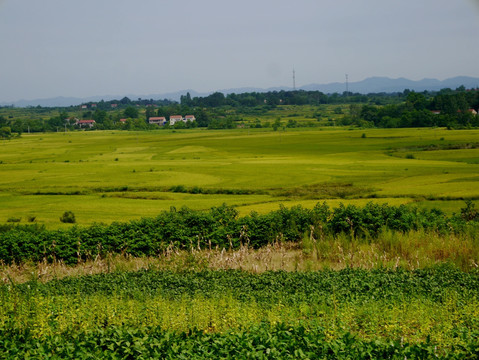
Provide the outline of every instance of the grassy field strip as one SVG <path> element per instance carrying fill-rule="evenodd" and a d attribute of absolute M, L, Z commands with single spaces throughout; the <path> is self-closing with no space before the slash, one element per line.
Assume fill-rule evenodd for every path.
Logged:
<path fill-rule="evenodd" d="M 63 213 L 72 209 L 75 213 L 78 225 L 86 225 L 96 222 L 110 223 L 114 221 L 126 221 L 143 217 L 153 217 L 162 211 L 169 210 L 173 205 L 179 208 L 186 206 L 196 210 L 206 210 L 224 203 L 231 205 L 246 206 L 253 205 L 258 203 L 263 204 L 273 200 L 268 195 L 211 195 L 149 192 L 145 193 L 109 193 L 104 197 L 97 195 L 9 195 L 1 194 L 0 199 L 0 221 L 5 221 L 14 214 L 22 219 L 21 223 L 27 223 L 27 216 L 36 216 L 36 222 L 52 228 L 70 226 L 60 223 L 58 219 Z M 276 210 L 283 201 L 277 201 L 273 206 Z M 147 196 L 152 199 L 143 198 Z"/>

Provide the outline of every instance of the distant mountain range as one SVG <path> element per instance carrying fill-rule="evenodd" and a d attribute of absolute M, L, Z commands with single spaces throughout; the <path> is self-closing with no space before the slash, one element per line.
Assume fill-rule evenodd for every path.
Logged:
<path fill-rule="evenodd" d="M 366 94 L 371 93 L 386 93 L 401 92 L 407 89 L 419 92 L 426 91 L 437 91 L 444 88 L 456 89 L 458 87 L 463 86 L 466 88 L 479 88 L 479 78 L 462 76 L 446 79 L 441 81 L 436 79 L 424 79 L 417 81 L 401 78 L 393 79 L 386 77 L 372 77 L 356 82 L 350 82 L 348 86 L 349 92 Z M 134 101 L 139 98 L 146 99 L 166 99 L 179 101 L 181 96 L 189 92 L 192 97 L 198 97 L 207 96 L 214 92 L 200 93 L 190 89 L 174 92 L 158 94 L 139 95 L 135 94 L 95 96 L 85 98 L 67 97 L 58 97 L 45 99 L 21 100 L 8 103 L 0 103 L 1 106 L 12 105 L 19 107 L 35 106 L 50 107 L 67 107 L 89 102 L 97 102 L 101 100 L 109 101 L 115 99 L 119 100 L 126 96 Z M 346 89 L 346 83 L 335 82 L 326 84 L 310 84 L 297 88 L 300 90 L 312 91 L 317 90 L 327 94 L 334 93 L 343 93 Z M 293 87 L 256 88 L 245 87 L 240 88 L 217 90 L 225 94 L 253 92 L 265 92 L 286 90 L 293 90 Z"/>

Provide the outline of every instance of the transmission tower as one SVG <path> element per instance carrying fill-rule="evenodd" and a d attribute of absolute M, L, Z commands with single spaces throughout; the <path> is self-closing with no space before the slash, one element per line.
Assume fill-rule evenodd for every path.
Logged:
<path fill-rule="evenodd" d="M 346 81 L 346 94 L 349 94 L 349 87 L 348 78 L 348 74 L 345 75 Z"/>

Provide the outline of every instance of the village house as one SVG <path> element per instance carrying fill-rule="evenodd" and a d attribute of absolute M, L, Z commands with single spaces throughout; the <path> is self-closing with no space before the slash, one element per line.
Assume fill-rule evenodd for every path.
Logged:
<path fill-rule="evenodd" d="M 165 117 L 150 117 L 148 120 L 149 124 L 155 124 L 161 126 L 165 125 L 166 123 L 167 122 Z"/>
<path fill-rule="evenodd" d="M 169 125 L 172 126 L 176 124 L 176 123 L 181 121 L 186 122 L 184 118 L 180 115 L 171 115 L 169 118 Z"/>
<path fill-rule="evenodd" d="M 119 120 L 121 123 L 126 123 L 127 119 L 125 118 L 123 118 Z"/>
<path fill-rule="evenodd" d="M 475 116 L 475 115 L 479 114 L 478 113 L 475 109 L 471 108 L 466 111 L 464 112 L 466 113 L 470 113 Z M 457 113 L 461 113 L 464 111 L 458 110 L 457 109 Z"/>
<path fill-rule="evenodd" d="M 185 122 L 189 121 L 192 122 L 196 120 L 195 116 L 193 115 L 186 115 L 185 118 Z"/>
<path fill-rule="evenodd" d="M 471 108 L 466 111 L 474 115 L 477 115 L 478 113 L 475 109 Z M 442 114 L 440 110 L 431 110 L 431 114 L 432 113 L 436 115 Z M 460 111 L 462 110 L 457 110 L 458 113 L 462 112 Z"/>
<path fill-rule="evenodd" d="M 77 120 L 75 123 L 76 126 L 77 124 L 80 128 L 87 127 L 92 128 L 96 123 L 96 121 L 94 120 Z"/>

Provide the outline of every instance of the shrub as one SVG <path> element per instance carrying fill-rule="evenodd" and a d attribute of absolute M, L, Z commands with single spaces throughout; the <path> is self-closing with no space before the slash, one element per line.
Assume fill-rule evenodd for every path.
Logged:
<path fill-rule="evenodd" d="M 265 214 L 252 213 L 241 218 L 234 207 L 224 205 L 212 208 L 208 211 L 197 211 L 184 207 L 178 210 L 172 206 L 171 211 L 163 211 L 155 218 L 144 218 L 126 223 L 98 224 L 87 227 L 72 227 L 68 229 L 49 230 L 32 224 L 23 226 L 10 223 L 0 227 L 0 260 L 6 263 L 55 259 L 63 261 L 67 264 L 76 264 L 79 258 L 86 259 L 98 255 L 103 256 L 109 252 L 128 254 L 135 256 L 156 256 L 171 247 L 178 249 L 205 248 L 238 248 L 245 243 L 253 248 L 257 248 L 280 241 L 300 242 L 308 232 L 312 231 L 315 238 L 319 240 L 323 236 L 345 236 L 351 239 L 356 238 L 369 239 L 377 237 L 385 229 L 403 232 L 421 229 L 440 233 L 469 231 L 470 227 L 478 223 L 468 224 L 468 220 L 479 219 L 472 203 L 459 215 L 449 217 L 437 209 L 427 210 L 420 210 L 402 205 L 398 207 L 370 202 L 363 207 L 339 204 L 339 207 L 330 209 L 326 203 L 318 204 L 311 210 L 297 206 L 289 208 L 282 206 L 278 210 Z M 70 211 L 66 211 L 60 219 L 64 223 L 75 223 L 75 215 Z M 81 238 L 81 249 L 77 244 Z"/>
<path fill-rule="evenodd" d="M 71 211 L 65 211 L 61 217 L 60 216 L 60 221 L 63 223 L 75 223 L 76 221 L 76 219 L 74 213 Z"/>
<path fill-rule="evenodd" d="M 475 204 L 470 200 L 466 200 L 468 201 L 465 201 L 466 206 L 465 208 L 461 208 L 461 216 L 464 220 L 469 221 L 478 220 L 479 218 L 479 213 L 475 208 Z"/>

